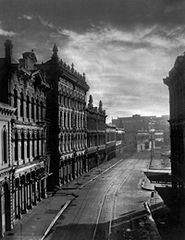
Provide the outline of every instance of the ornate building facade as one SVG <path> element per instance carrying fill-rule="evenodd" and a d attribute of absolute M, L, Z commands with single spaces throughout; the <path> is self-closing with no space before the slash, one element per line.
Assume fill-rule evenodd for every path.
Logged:
<path fill-rule="evenodd" d="M 181 56 L 178 56 L 176 60 L 173 68 L 169 71 L 169 76 L 164 79 L 164 83 L 168 86 L 169 91 L 170 107 L 170 119 L 171 145 L 171 169 L 173 178 L 173 187 L 183 187 L 185 184 L 185 127 L 185 72 L 185 55 Z"/>
<path fill-rule="evenodd" d="M 45 80 L 45 75 L 40 65 L 37 65 L 37 60 L 34 52 L 25 52 L 19 62 L 15 62 L 12 57 L 12 51 L 13 45 L 8 39 L 5 43 L 5 58 L 0 58 L 0 66 L 1 70 L 0 75 L 0 101 L 8 104 L 16 109 L 13 118 L 12 147 L 12 154 L 11 156 L 13 169 L 12 182 L 12 209 L 13 221 L 20 218 L 22 214 L 26 213 L 28 209 L 31 209 L 33 205 L 36 205 L 41 199 L 46 197 L 46 179 L 48 175 L 48 160 L 46 148 L 46 130 L 47 128 L 45 120 L 46 104 L 46 92 L 48 91 L 49 87 Z"/>
<path fill-rule="evenodd" d="M 12 229 L 13 225 L 13 218 L 12 211 L 13 207 L 12 203 L 13 203 L 12 195 L 13 189 L 12 182 L 12 178 L 13 172 L 11 154 L 12 154 L 11 141 L 12 124 L 11 123 L 12 116 L 14 113 L 14 108 L 13 108 L 8 105 L 0 103 L 0 238 L 3 237 L 5 231 Z"/>
<path fill-rule="evenodd" d="M 74 69 L 74 65 L 69 66 L 59 58 L 57 53 L 58 51 L 56 44 L 53 49 L 53 54 L 50 60 L 43 64 L 47 73 L 47 81 L 51 86 L 51 90 L 47 97 L 47 117 L 51 123 L 49 128 L 48 143 L 49 149 L 51 153 L 51 171 L 53 174 L 51 177 L 52 186 L 59 186 L 74 179 L 87 170 L 86 153 L 87 140 L 86 125 L 86 114 L 85 110 L 86 100 L 86 94 L 89 88 L 85 79 L 85 74 L 81 75 Z"/>
<path fill-rule="evenodd" d="M 88 151 L 87 149 L 88 155 L 88 169 L 90 169 L 98 165 L 103 162 L 106 156 L 105 134 L 106 122 L 105 124 L 106 119 L 106 115 L 105 110 L 102 109 L 102 104 L 101 100 L 99 103 L 99 107 L 98 108 L 93 106 L 93 99 L 91 95 L 90 94 L 89 101 L 86 111 L 87 113 L 87 143 Z"/>
<path fill-rule="evenodd" d="M 115 125 L 107 124 L 106 127 L 106 159 L 109 160 L 115 157 L 116 157 L 116 139 L 117 135 L 116 133 L 117 129 L 116 131 L 116 127 Z"/>

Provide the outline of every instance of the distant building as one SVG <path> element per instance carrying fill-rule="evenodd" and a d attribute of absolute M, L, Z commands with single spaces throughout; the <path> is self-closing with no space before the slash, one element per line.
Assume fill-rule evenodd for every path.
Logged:
<path fill-rule="evenodd" d="M 161 130 L 154 130 L 153 128 L 154 132 L 145 130 L 143 131 L 138 131 L 136 136 L 137 146 L 137 151 L 144 151 L 151 150 L 151 148 L 156 149 L 161 149 L 164 145 L 164 132 Z"/>
<path fill-rule="evenodd" d="M 148 150 L 150 149 L 150 140 L 149 131 L 145 130 L 146 131 L 138 131 L 136 136 L 137 146 L 137 150 L 138 152 Z"/>
<path fill-rule="evenodd" d="M 169 91 L 170 107 L 170 121 L 171 143 L 171 167 L 173 179 L 173 187 L 185 187 L 185 55 L 182 56 L 178 56 L 176 60 L 173 68 L 169 71 L 169 76 L 164 79 L 164 83 L 168 86 Z"/>
<path fill-rule="evenodd" d="M 119 117 L 116 119 L 112 119 L 112 124 L 116 125 L 119 128 L 124 128 L 125 132 L 125 141 L 127 146 L 131 146 L 129 147 L 133 150 L 137 150 L 137 143 L 138 139 L 137 133 L 141 131 L 142 132 L 143 130 L 143 134 L 142 138 L 144 138 L 144 134 L 145 130 L 146 132 L 153 128 L 156 130 L 165 132 L 164 133 L 164 144 L 169 145 L 170 141 L 169 140 L 169 131 L 168 116 L 165 115 L 160 117 L 152 116 L 146 116 L 134 115 L 131 117 Z M 146 146 L 147 148 L 147 144 L 146 142 Z"/>
<path fill-rule="evenodd" d="M 115 125 L 107 124 L 106 127 L 106 156 L 107 160 L 109 160 L 115 157 L 116 157 L 116 127 Z"/>
<path fill-rule="evenodd" d="M 88 163 L 88 168 L 90 169 L 96 166 L 97 166 L 105 160 L 106 154 L 105 136 L 106 132 L 106 115 L 105 110 L 102 109 L 102 104 L 101 100 L 99 103 L 99 107 L 98 108 L 93 106 L 93 99 L 91 95 L 90 96 L 88 105 L 86 109 L 87 115 L 87 143 Z"/>
<path fill-rule="evenodd" d="M 126 150 L 125 146 L 126 148 L 125 139 L 125 130 L 122 128 L 116 128 L 116 157 L 121 157 L 119 156 L 123 157 L 124 151 Z"/>

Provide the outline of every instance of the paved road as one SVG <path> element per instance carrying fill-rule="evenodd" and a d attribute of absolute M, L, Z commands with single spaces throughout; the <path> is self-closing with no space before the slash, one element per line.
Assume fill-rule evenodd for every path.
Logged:
<path fill-rule="evenodd" d="M 110 240 L 114 238 L 111 233 L 114 227 L 124 221 L 124 217 L 131 213 L 134 213 L 136 210 L 143 209 L 143 202 L 149 200 L 150 192 L 141 189 L 140 184 L 144 176 L 143 172 L 147 169 L 149 162 L 148 157 L 137 154 L 135 157 L 121 161 L 120 163 L 113 168 L 89 183 L 80 190 L 78 190 L 78 196 L 71 204 L 58 220 L 46 240 L 102 240 L 106 239 Z M 66 193 L 75 192 L 75 189 L 65 189 Z"/>

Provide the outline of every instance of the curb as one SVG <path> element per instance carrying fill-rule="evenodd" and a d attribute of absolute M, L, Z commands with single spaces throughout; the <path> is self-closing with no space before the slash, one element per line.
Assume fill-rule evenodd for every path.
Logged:
<path fill-rule="evenodd" d="M 57 214 L 48 227 L 40 240 L 44 240 L 45 238 L 48 234 L 53 226 L 61 215 L 70 204 L 73 200 L 73 199 L 69 200 L 68 200 L 62 208 Z"/>

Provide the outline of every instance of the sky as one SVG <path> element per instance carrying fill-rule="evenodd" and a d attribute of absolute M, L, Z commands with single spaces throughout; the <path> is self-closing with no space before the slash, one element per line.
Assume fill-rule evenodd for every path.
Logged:
<path fill-rule="evenodd" d="M 181 0 L 79 0 L 0 0 L 0 57 L 4 57 L 4 40 L 11 39 L 14 45 L 13 54 L 15 59 L 20 59 L 22 53 L 33 49 L 37 56 L 38 62 L 46 61 L 51 57 L 53 45 L 57 43 L 59 57 L 70 65 L 73 63 L 76 70 L 81 73 L 85 72 L 87 83 L 91 86 L 88 94 L 92 94 L 95 106 L 101 100 L 108 116 L 108 121 L 113 118 L 130 116 L 134 114 L 147 115 L 159 115 L 169 114 L 169 105 L 168 88 L 163 84 L 163 80 L 168 74 L 169 70 L 173 67 L 176 57 L 183 54 L 185 49 L 185 1 Z"/>

